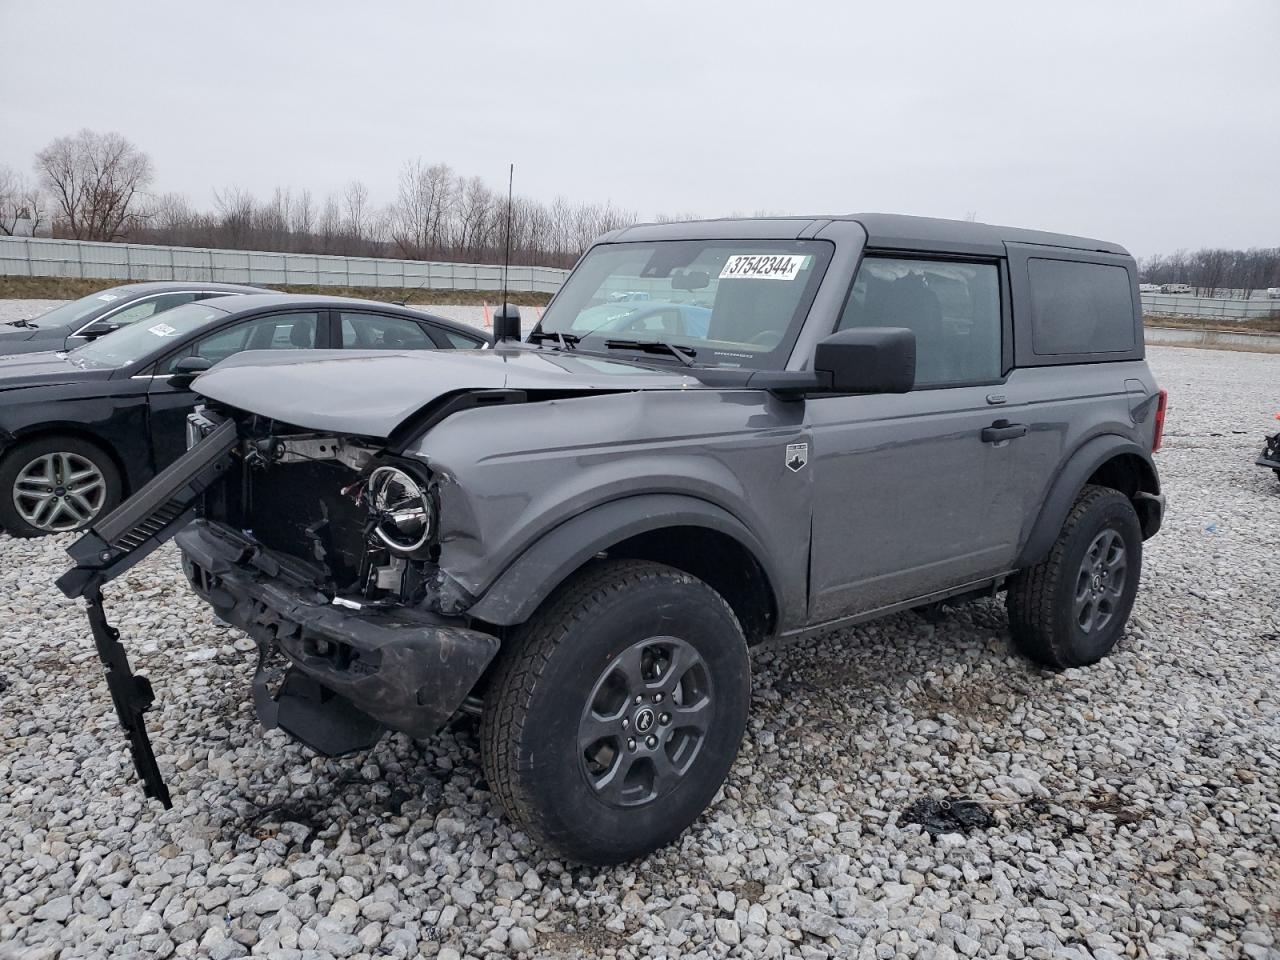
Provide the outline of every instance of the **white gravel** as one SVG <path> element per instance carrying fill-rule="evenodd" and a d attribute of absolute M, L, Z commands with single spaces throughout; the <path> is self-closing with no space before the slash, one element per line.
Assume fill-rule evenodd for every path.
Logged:
<path fill-rule="evenodd" d="M 1128 636 L 1099 667 L 1049 674 L 1008 653 L 1003 607 L 987 600 L 956 611 L 935 626 L 912 614 L 756 656 L 753 708 L 747 738 L 726 788 L 682 842 L 639 863 L 604 871 L 550 861 L 509 826 L 482 780 L 470 722 L 423 743 L 391 736 L 367 755 L 338 762 L 314 758 L 279 734 L 261 735 L 248 702 L 252 644 L 217 626 L 184 587 L 169 548 L 109 588 L 109 604 L 139 670 L 152 678 L 160 700 L 148 723 L 177 805 L 169 812 L 141 799 L 79 609 L 53 588 L 69 538 L 0 544 L 0 957 L 397 956 L 827 957 L 1280 957 L 1280 612 L 1277 608 L 1279 482 L 1251 464 L 1276 403 L 1277 359 L 1253 354 L 1153 348 L 1151 361 L 1172 395 L 1166 449 L 1158 456 L 1170 504 L 1164 531 L 1147 546 L 1144 584 Z M 985 831 L 931 837 L 898 817 L 913 799 L 965 794 L 990 800 L 996 823 Z"/>

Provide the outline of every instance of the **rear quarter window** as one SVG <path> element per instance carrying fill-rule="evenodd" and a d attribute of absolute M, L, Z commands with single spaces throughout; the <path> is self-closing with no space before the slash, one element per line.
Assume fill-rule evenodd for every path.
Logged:
<path fill-rule="evenodd" d="M 1135 320 L 1130 276 L 1125 267 L 1076 261 L 1030 258 L 1028 262 L 1031 303 L 1033 353 L 1044 356 L 1126 352 L 1135 349 Z"/>

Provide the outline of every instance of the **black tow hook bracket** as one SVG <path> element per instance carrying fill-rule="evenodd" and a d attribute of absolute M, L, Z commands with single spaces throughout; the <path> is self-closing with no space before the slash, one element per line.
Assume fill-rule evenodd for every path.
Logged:
<path fill-rule="evenodd" d="M 144 715 L 156 701 L 150 681 L 144 676 L 132 673 L 118 630 L 108 623 L 99 590 L 95 588 L 86 594 L 87 610 L 93 637 L 119 721 L 126 734 L 135 768 L 143 784 L 145 795 L 160 802 L 167 809 L 173 807 L 170 794 L 159 769 L 145 725 Z"/>

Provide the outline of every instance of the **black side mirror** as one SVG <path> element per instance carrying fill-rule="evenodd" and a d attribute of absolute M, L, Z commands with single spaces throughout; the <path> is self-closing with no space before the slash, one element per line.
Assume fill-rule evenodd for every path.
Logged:
<path fill-rule="evenodd" d="M 120 325 L 104 320 L 102 321 L 95 321 L 80 330 L 76 335 L 90 341 L 102 336 L 113 332 L 120 328 Z"/>
<path fill-rule="evenodd" d="M 831 390 L 840 393 L 906 393 L 914 387 L 916 370 L 916 340 L 914 332 L 909 328 L 857 328 L 837 332 L 819 342 L 815 350 L 814 371 L 823 381 L 829 381 Z"/>
<path fill-rule="evenodd" d="M 168 384 L 175 387 L 184 388 L 190 385 L 193 380 L 201 373 L 211 368 L 213 364 L 208 358 L 196 356 L 189 356 L 181 359 L 174 365 L 171 375 L 168 380 Z"/>
<path fill-rule="evenodd" d="M 520 312 L 518 306 L 508 304 L 494 312 L 493 329 L 495 342 L 499 344 L 505 340 L 520 340 L 521 336 Z"/>

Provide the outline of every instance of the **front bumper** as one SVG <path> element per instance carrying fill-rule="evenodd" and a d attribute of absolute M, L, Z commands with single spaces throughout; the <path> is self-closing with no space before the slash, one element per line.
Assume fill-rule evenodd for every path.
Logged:
<path fill-rule="evenodd" d="M 174 538 L 184 557 L 184 568 L 195 592 L 212 605 L 218 616 L 244 631 L 258 643 L 265 657 L 277 649 L 297 672 L 343 700 L 376 723 L 421 738 L 436 732 L 458 709 L 498 650 L 498 638 L 414 608 L 336 605 L 309 580 L 301 566 L 249 540 L 229 528 L 204 520 L 196 520 Z M 304 731 L 280 720 L 281 728 L 324 753 L 345 752 L 326 748 L 334 731 Z M 317 724 L 347 722 L 332 710 L 327 720 L 323 710 L 308 709 Z M 268 727 L 267 705 L 258 697 L 259 713 Z"/>

